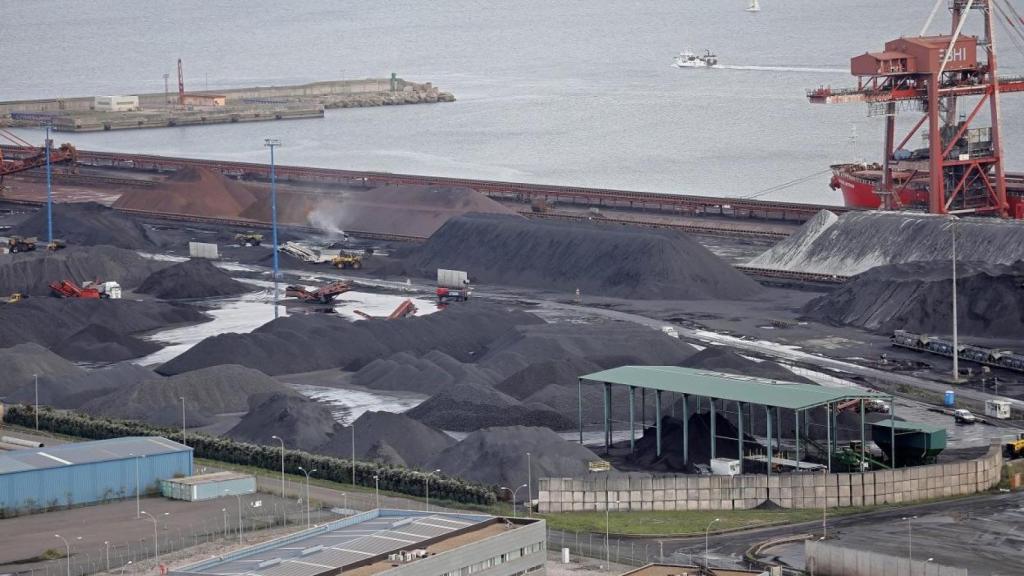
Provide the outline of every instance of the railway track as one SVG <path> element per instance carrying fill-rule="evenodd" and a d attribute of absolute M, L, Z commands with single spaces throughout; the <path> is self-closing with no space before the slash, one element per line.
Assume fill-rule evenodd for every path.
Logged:
<path fill-rule="evenodd" d="M 844 283 L 849 280 L 849 276 L 832 275 L 781 270 L 749 267 L 740 265 L 736 267 L 738 270 L 756 278 L 763 278 L 787 280 L 792 280 L 801 282 L 836 285 Z"/>
<path fill-rule="evenodd" d="M 579 221 L 587 221 L 600 223 L 676 229 L 695 234 L 733 238 L 738 237 L 758 238 L 776 241 L 789 237 L 789 233 L 751 228 L 742 228 L 727 226 L 701 225 L 683 223 L 657 222 L 617 218 L 606 215 L 592 217 L 575 214 L 567 214 L 555 212 L 547 212 L 539 213 L 528 210 L 518 210 L 521 215 L 531 218 Z"/>

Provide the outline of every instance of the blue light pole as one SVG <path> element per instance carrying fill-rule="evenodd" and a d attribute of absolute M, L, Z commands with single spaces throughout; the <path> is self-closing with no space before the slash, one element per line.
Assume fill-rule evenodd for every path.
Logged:
<path fill-rule="evenodd" d="M 280 140 L 275 138 L 265 138 L 265 146 L 270 149 L 271 173 L 271 192 L 273 263 L 274 295 L 274 318 L 278 319 L 279 260 L 278 249 L 277 214 L 276 178 L 275 159 L 275 148 L 281 145 Z"/>
<path fill-rule="evenodd" d="M 51 144 L 50 136 L 51 124 L 46 125 L 45 153 L 46 167 L 47 204 L 48 244 L 52 244 L 53 240 L 52 207 L 52 183 Z"/>

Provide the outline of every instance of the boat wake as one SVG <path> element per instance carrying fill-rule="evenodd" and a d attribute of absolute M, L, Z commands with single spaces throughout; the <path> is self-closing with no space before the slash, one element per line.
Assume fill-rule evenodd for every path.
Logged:
<path fill-rule="evenodd" d="M 849 74 L 849 70 L 841 68 L 826 68 L 804 67 L 759 66 L 724 65 L 718 64 L 713 68 L 736 70 L 764 71 L 785 72 L 807 72 L 830 73 L 836 73 Z"/>

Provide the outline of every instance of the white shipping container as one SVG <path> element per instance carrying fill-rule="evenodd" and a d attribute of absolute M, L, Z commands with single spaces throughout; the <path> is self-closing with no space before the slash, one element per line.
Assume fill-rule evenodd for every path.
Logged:
<path fill-rule="evenodd" d="M 985 405 L 985 415 L 991 417 L 999 419 L 1009 419 L 1011 416 L 1011 403 L 1006 400 L 986 400 Z"/>
<path fill-rule="evenodd" d="M 460 289 L 468 287 L 470 283 L 467 272 L 454 270 L 437 269 L 437 286 L 445 288 Z"/>
<path fill-rule="evenodd" d="M 740 474 L 740 461 L 738 460 L 721 458 L 715 458 L 711 460 L 711 471 L 713 475 L 719 475 L 734 476 Z"/>
<path fill-rule="evenodd" d="M 96 96 L 94 99 L 94 108 L 98 111 L 129 111 L 139 109 L 139 101 L 137 96 Z"/>
<path fill-rule="evenodd" d="M 219 258 L 218 245 L 214 244 L 194 242 L 189 242 L 189 256 L 195 258 L 200 258 L 215 259 Z"/>

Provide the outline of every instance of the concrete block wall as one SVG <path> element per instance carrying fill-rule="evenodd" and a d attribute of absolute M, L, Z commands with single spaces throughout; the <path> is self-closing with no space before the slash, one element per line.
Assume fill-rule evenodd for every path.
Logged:
<path fill-rule="evenodd" d="M 603 511 L 608 507 L 613 511 L 751 509 L 770 499 L 784 508 L 809 508 L 865 506 L 901 503 L 982 492 L 999 483 L 1003 460 L 999 445 L 994 443 L 985 456 L 972 460 L 910 468 L 853 473 L 823 474 L 819 473 L 725 476 L 659 475 L 636 473 L 608 475 L 595 474 L 585 478 L 541 478 L 539 486 L 539 512 Z"/>

